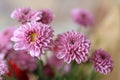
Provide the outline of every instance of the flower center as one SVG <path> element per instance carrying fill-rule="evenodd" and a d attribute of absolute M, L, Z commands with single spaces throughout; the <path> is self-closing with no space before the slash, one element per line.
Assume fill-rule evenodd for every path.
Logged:
<path fill-rule="evenodd" d="M 31 42 L 34 42 L 36 37 L 37 37 L 37 34 L 35 32 L 30 35 L 31 39 Z"/>
<path fill-rule="evenodd" d="M 105 57 L 104 55 L 103 55 L 101 55 L 101 59 L 103 59 L 104 61 Z"/>
<path fill-rule="evenodd" d="M 75 41 L 74 40 L 70 40 L 70 44 L 73 45 L 74 45 Z"/>

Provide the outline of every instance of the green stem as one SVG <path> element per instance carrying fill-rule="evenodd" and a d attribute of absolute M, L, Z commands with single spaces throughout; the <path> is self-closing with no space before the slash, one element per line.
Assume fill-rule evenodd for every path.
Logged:
<path fill-rule="evenodd" d="M 38 75 L 39 79 L 43 79 L 44 75 L 43 74 L 43 65 L 42 61 L 40 61 L 37 57 L 36 60 L 38 64 Z"/>
<path fill-rule="evenodd" d="M 90 70 L 90 74 L 87 79 L 88 80 L 94 80 L 94 76 L 95 77 L 93 66 Z"/>

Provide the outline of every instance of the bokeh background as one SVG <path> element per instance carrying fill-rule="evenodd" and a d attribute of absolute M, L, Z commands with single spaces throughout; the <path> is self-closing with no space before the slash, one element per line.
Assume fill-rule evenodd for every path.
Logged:
<path fill-rule="evenodd" d="M 71 10 L 75 8 L 83 8 L 87 9 L 91 11 L 95 17 L 95 26 L 94 24 L 95 29 L 91 33 L 89 36 L 92 42 L 92 49 L 102 48 L 109 52 L 111 55 L 114 61 L 114 68 L 113 72 L 103 77 L 105 77 L 104 80 L 120 80 L 120 0 L 0 0 L 0 30 L 2 30 L 7 27 L 14 26 L 18 26 L 19 24 L 14 20 L 10 18 L 10 15 L 12 11 L 16 8 L 21 7 L 30 7 L 34 9 L 51 9 L 55 14 L 56 15 L 54 20 L 52 24 L 53 29 L 55 30 L 55 34 L 61 33 L 66 31 L 70 31 L 73 29 L 78 29 L 78 24 L 77 26 L 74 22 L 73 24 L 70 14 Z M 31 80 L 33 80 L 32 77 Z"/>

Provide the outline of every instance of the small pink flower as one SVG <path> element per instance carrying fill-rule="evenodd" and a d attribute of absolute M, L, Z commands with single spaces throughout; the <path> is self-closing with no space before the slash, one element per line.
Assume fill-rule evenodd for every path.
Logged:
<path fill-rule="evenodd" d="M 10 27 L 4 30 L 0 33 L 0 53 L 7 53 L 8 50 L 13 48 L 11 40 L 10 40 L 13 35 L 13 33 L 15 29 L 14 27 Z"/>
<path fill-rule="evenodd" d="M 8 59 L 12 60 L 14 64 L 16 64 L 17 65 L 19 69 L 24 70 L 32 71 L 36 69 L 37 67 L 37 63 L 35 62 L 35 58 L 34 58 L 28 54 L 28 52 L 21 50 L 23 51 L 14 51 L 13 53 L 9 54 Z"/>
<path fill-rule="evenodd" d="M 82 25 L 84 27 L 91 27 L 93 25 L 94 21 L 93 15 L 88 11 L 84 9 L 74 9 L 72 12 L 72 16 L 74 23 L 75 21 L 78 25 Z"/>
<path fill-rule="evenodd" d="M 61 59 L 59 59 L 57 58 L 55 52 L 48 60 L 49 66 L 50 64 L 53 68 L 54 67 L 59 70 L 63 67 L 64 63 L 65 62 Z M 68 73 L 70 70 L 70 64 L 66 64 L 63 69 L 62 73 L 65 74 L 63 73 Z"/>
<path fill-rule="evenodd" d="M 71 61 L 75 59 L 78 64 L 80 64 L 82 62 L 86 62 L 88 59 L 88 55 L 90 48 L 90 40 L 87 39 L 83 34 L 78 32 L 72 31 L 73 32 L 68 32 L 61 34 L 60 33 L 55 41 L 55 47 L 56 45 L 58 49 L 56 50 L 58 50 L 57 53 L 57 58 L 60 59 L 64 59 L 65 62 L 69 64 Z"/>
<path fill-rule="evenodd" d="M 112 60 L 110 55 L 105 51 L 101 49 L 97 49 L 99 50 L 95 50 L 92 56 L 91 60 L 94 66 L 94 68 L 96 71 L 101 73 L 102 74 L 106 74 L 112 71 L 113 69 L 113 60 Z"/>
<path fill-rule="evenodd" d="M 5 54 L 0 53 L 0 76 L 6 74 L 8 72 L 8 68 L 6 60 L 4 60 L 4 56 L 3 55 Z"/>
<path fill-rule="evenodd" d="M 42 13 L 41 12 L 37 12 L 33 10 L 30 8 L 18 8 L 16 9 L 12 12 L 11 17 L 12 18 L 17 20 L 23 24 L 27 23 L 28 22 L 35 21 L 41 19 L 42 15 Z"/>
<path fill-rule="evenodd" d="M 43 53 L 45 53 L 45 51 L 50 49 L 52 46 L 52 45 L 53 29 L 49 26 L 45 24 L 34 22 L 30 22 L 32 23 L 28 23 L 19 27 L 17 30 L 15 30 L 13 37 L 10 39 L 15 42 L 14 49 L 17 50 L 26 50 L 30 52 L 30 55 L 34 57 L 35 56 L 39 58 L 41 57 L 39 56 Z"/>
<path fill-rule="evenodd" d="M 44 24 L 49 24 L 53 21 L 54 15 L 52 11 L 48 9 L 44 9 L 46 10 L 39 10 L 36 12 L 41 12 L 42 13 L 42 17 L 38 20 L 36 21 L 38 22 L 42 22 Z"/>

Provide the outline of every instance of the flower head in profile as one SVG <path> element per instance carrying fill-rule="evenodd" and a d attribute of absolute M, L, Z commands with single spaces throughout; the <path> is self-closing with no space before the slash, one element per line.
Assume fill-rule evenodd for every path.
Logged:
<path fill-rule="evenodd" d="M 46 10 L 39 10 L 36 12 L 41 12 L 42 13 L 42 17 L 38 20 L 36 21 L 38 22 L 42 22 L 44 24 L 49 24 L 53 21 L 54 17 L 54 16 L 53 12 L 49 9 L 44 9 Z M 41 15 L 40 14 L 40 16 L 41 16 Z"/>
<path fill-rule="evenodd" d="M 60 59 L 64 59 L 65 62 L 69 64 L 72 60 L 74 60 L 79 64 L 82 62 L 86 62 L 88 59 L 88 55 L 90 48 L 90 40 L 89 40 L 81 33 L 74 31 L 70 31 L 72 32 L 66 32 L 62 34 L 59 34 L 56 40 L 55 41 L 55 46 L 57 46 L 57 52 L 56 50 L 57 56 L 57 58 Z"/>
<path fill-rule="evenodd" d="M 99 50 L 95 50 L 92 56 L 91 60 L 94 66 L 94 68 L 96 71 L 101 73 L 102 74 L 106 74 L 112 71 L 113 69 L 113 60 L 112 60 L 110 55 L 105 51 L 101 49 L 97 49 Z"/>
<path fill-rule="evenodd" d="M 80 25 L 84 27 L 91 27 L 93 25 L 94 21 L 93 15 L 88 11 L 84 9 L 74 9 L 71 14 L 72 14 L 72 17 L 73 21 L 79 25 Z"/>
<path fill-rule="evenodd" d="M 33 57 L 29 55 L 27 51 L 22 51 L 24 50 L 20 51 L 14 51 L 13 53 L 9 54 L 8 59 L 12 61 L 13 63 L 17 65 L 19 69 L 23 70 L 34 71 L 37 67 L 37 63 L 35 62 L 35 58 L 33 58 Z"/>
<path fill-rule="evenodd" d="M 40 58 L 40 56 L 43 52 L 44 54 L 46 50 L 50 50 L 52 46 L 52 45 L 53 29 L 49 26 L 45 24 L 34 22 L 30 22 L 32 23 L 28 23 L 19 27 L 17 30 L 15 30 L 13 37 L 10 39 L 15 42 L 14 49 L 17 50 L 26 50 L 30 52 L 30 55 L 34 57 L 35 56 L 39 58 Z"/>
<path fill-rule="evenodd" d="M 16 9 L 12 12 L 11 17 L 12 18 L 17 20 L 23 24 L 27 23 L 28 22 L 35 21 L 41 19 L 42 15 L 42 13 L 41 12 L 37 12 L 33 10 L 30 8 L 18 8 Z"/>

